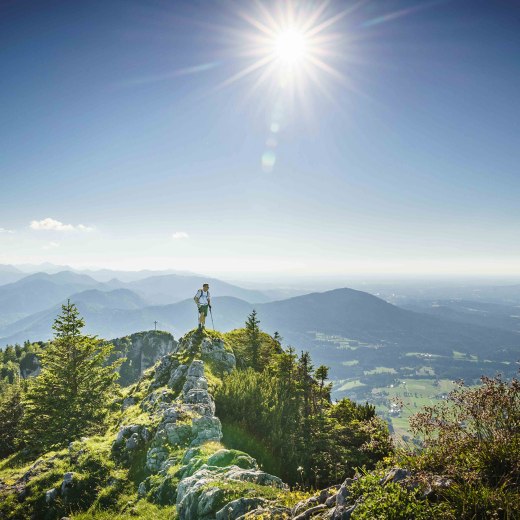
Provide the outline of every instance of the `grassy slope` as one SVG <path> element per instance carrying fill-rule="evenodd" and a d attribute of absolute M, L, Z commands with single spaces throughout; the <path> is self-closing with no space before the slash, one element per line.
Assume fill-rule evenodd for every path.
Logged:
<path fill-rule="evenodd" d="M 145 372 L 140 381 L 124 389 L 116 401 L 106 432 L 101 435 L 74 442 L 68 447 L 46 453 L 36 458 L 19 453 L 0 461 L 0 482 L 7 486 L 8 492 L 0 486 L 0 518 L 11 519 L 27 519 L 35 511 L 39 511 L 42 518 L 54 519 L 64 516 L 84 520 L 91 519 L 106 520 L 138 518 L 159 520 L 177 518 L 175 506 L 159 506 L 144 499 L 138 500 L 136 487 L 147 476 L 143 470 L 145 453 L 138 454 L 130 468 L 116 463 L 112 456 L 111 446 L 121 425 L 136 424 L 144 425 L 151 429 L 156 427 L 160 418 L 141 410 L 139 402 L 151 393 L 150 384 L 153 378 L 155 367 Z M 226 497 L 232 499 L 242 496 L 265 496 L 289 507 L 310 494 L 299 492 L 287 492 L 268 487 L 237 481 L 236 485 L 225 484 Z M 59 489 L 63 480 L 63 474 L 69 471 L 74 472 L 75 490 L 74 503 L 66 504 L 57 499 L 53 508 L 45 504 L 45 492 L 53 488 Z M 207 458 L 216 451 L 223 448 L 233 449 L 233 445 L 212 442 L 202 446 L 203 458 Z M 25 501 L 18 500 L 17 495 L 21 480 L 32 466 L 34 475 L 29 480 L 25 490 Z M 205 364 L 210 394 L 221 382 L 219 376 L 212 372 L 210 364 Z M 212 339 L 224 339 L 226 350 L 233 351 L 226 336 L 216 331 L 204 331 Z M 184 352 L 176 354 L 181 362 L 188 363 L 198 356 L 198 352 Z M 133 397 L 137 403 L 122 411 L 121 405 L 125 397 Z M 152 391 L 158 394 L 164 390 L 170 391 L 165 385 Z M 230 340 L 237 339 L 238 332 L 230 333 Z M 168 472 L 173 475 L 180 465 L 172 467 Z M 186 451 L 180 448 L 179 455 Z"/>

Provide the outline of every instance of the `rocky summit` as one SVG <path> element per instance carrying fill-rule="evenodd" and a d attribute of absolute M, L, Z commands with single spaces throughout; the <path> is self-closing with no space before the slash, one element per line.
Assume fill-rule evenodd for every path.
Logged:
<path fill-rule="evenodd" d="M 289 486 L 278 477 L 262 470 L 255 459 L 242 451 L 226 448 L 222 443 L 221 422 L 215 414 L 215 403 L 211 393 L 212 381 L 234 369 L 236 362 L 234 354 L 216 334 L 192 332 L 181 338 L 175 349 L 160 360 L 146 380 L 141 381 L 126 400 L 132 403 L 126 410 L 140 413 L 138 421 L 121 425 L 112 446 L 112 452 L 115 459 L 131 466 L 137 459 L 141 463 L 140 470 L 145 477 L 138 485 L 138 498 L 160 504 L 175 504 L 178 517 L 182 520 L 229 520 L 253 518 L 305 519 L 309 518 L 348 519 L 355 506 L 345 507 L 348 482 L 327 489 L 290 507 L 284 498 L 289 492 Z M 142 388 L 146 384 L 149 391 L 143 393 Z M 149 420 L 143 424 L 143 412 Z"/>

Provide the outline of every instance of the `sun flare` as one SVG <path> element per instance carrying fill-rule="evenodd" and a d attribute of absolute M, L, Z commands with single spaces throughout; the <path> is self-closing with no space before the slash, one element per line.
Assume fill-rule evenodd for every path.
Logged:
<path fill-rule="evenodd" d="M 345 59 L 345 35 L 333 27 L 350 11 L 330 12 L 330 4 L 324 1 L 311 7 L 306 3 L 290 1 L 276 4 L 270 9 L 260 2 L 254 2 L 255 9 L 243 9 L 238 13 L 241 19 L 247 23 L 246 27 L 238 31 L 237 50 L 237 55 L 244 60 L 245 66 L 224 82 L 224 86 L 250 76 L 255 78 L 254 88 L 264 83 L 270 84 L 272 88 L 284 88 L 290 92 L 302 94 L 311 83 L 323 90 L 327 79 L 333 78 L 340 81 L 345 79 L 334 65 L 334 59 Z"/>
<path fill-rule="evenodd" d="M 305 59 L 307 48 L 307 41 L 304 33 L 293 28 L 290 28 L 279 33 L 274 42 L 274 51 L 277 58 L 284 64 L 291 66 L 298 64 Z"/>

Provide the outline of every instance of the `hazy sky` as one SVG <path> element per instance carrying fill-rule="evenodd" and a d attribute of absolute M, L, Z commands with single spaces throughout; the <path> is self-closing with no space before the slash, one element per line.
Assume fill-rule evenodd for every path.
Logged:
<path fill-rule="evenodd" d="M 299 26 L 306 24 L 305 52 L 295 60 L 280 52 L 279 34 L 288 28 L 288 2 L 210 1 L 2 1 L 0 5 L 0 176 L 0 263 L 47 262 L 118 268 L 178 268 L 213 274 L 265 274 L 408 273 L 520 273 L 520 4 L 514 0 L 393 1 L 331 1 L 312 19 L 322 2 L 292 2 Z M 249 71 L 274 51 L 276 60 Z"/>

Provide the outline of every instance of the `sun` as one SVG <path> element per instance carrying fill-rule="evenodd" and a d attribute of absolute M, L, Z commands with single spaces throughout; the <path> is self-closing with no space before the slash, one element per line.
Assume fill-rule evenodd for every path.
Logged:
<path fill-rule="evenodd" d="M 274 89 L 280 88 L 302 94 L 311 83 L 323 90 L 326 79 L 344 80 L 343 76 L 334 65 L 334 59 L 345 57 L 345 35 L 333 27 L 352 9 L 339 12 L 331 12 L 329 2 L 325 1 L 312 4 L 295 0 L 269 4 L 269 8 L 259 0 L 251 4 L 254 8 L 244 8 L 236 14 L 247 24 L 242 28 L 233 32 L 237 55 L 245 65 L 237 72 L 222 83 L 223 87 L 248 77 L 255 77 L 253 89 L 266 82 Z"/>
<path fill-rule="evenodd" d="M 294 28 L 290 28 L 279 33 L 274 40 L 274 53 L 277 59 L 285 65 L 293 66 L 298 64 L 305 60 L 308 44 L 304 33 Z"/>

